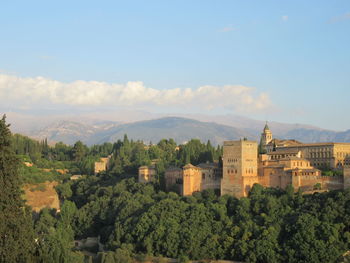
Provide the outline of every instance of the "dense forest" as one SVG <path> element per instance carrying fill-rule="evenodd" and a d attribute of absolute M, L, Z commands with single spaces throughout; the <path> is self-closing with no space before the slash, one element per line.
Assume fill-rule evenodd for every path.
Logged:
<path fill-rule="evenodd" d="M 176 194 L 157 191 L 153 185 L 136 183 L 133 178 L 119 180 L 108 175 L 98 177 L 92 176 L 87 179 L 70 184 L 71 195 L 66 197 L 66 202 L 77 205 L 70 223 L 77 238 L 100 235 L 107 251 L 123 250 L 127 254 L 137 254 L 160 255 L 175 258 L 186 256 L 192 259 L 229 259 L 246 262 L 337 262 L 349 248 L 350 242 L 350 191 L 334 191 L 327 193 L 302 196 L 300 192 L 295 194 L 291 186 L 285 191 L 270 188 L 265 189 L 259 185 L 254 186 L 248 198 L 237 199 L 229 196 L 217 197 L 213 191 L 206 191 L 187 197 L 181 197 Z"/>
<path fill-rule="evenodd" d="M 46 141 L 39 142 L 20 135 L 11 135 L 3 117 L 0 123 L 0 175 L 1 183 L 0 216 L 0 262 L 97 262 L 101 263 L 141 261 L 149 256 L 177 258 L 181 263 L 188 260 L 223 259 L 245 262 L 340 262 L 344 261 L 343 255 L 350 249 L 350 189 L 310 195 L 302 195 L 290 186 L 285 190 L 270 188 L 254 185 L 248 197 L 239 199 L 229 196 L 218 196 L 212 191 L 205 191 L 185 197 L 163 191 L 161 180 L 165 168 L 171 165 L 181 166 L 187 163 L 197 164 L 201 162 L 219 160 L 222 153 L 222 147 L 213 147 L 210 142 L 203 143 L 198 140 L 192 140 L 183 145 L 177 145 L 173 139 L 163 140 L 156 144 L 146 145 L 140 141 L 129 140 L 126 136 L 114 144 L 110 143 L 88 147 L 79 141 L 72 146 L 58 143 L 50 147 Z M 38 214 L 34 214 L 32 220 L 28 215 L 28 210 L 24 210 L 19 195 L 15 196 L 8 194 L 17 186 L 17 193 L 22 182 L 40 182 L 48 179 L 61 182 L 56 189 L 60 196 L 61 206 L 60 213 L 53 209 L 44 209 Z M 150 163 L 157 159 L 157 169 L 160 179 L 155 184 L 141 184 L 136 182 L 137 167 Z M 99 237 L 103 247 L 103 252 L 97 250 L 91 251 L 96 256 L 87 256 L 74 248 L 74 241 L 88 237 Z M 101 157 L 112 154 L 110 171 L 94 175 L 93 163 Z M 15 224 L 21 225 L 23 238 L 7 232 Z M 55 174 L 54 169 L 69 169 L 69 175 Z M 80 180 L 69 180 L 70 174 L 83 174 Z M 50 174 L 40 172 L 42 168 L 53 168 Z M 13 249 L 5 245 L 10 236 L 14 238 L 10 239 Z M 5 212 L 11 215 L 11 222 L 3 216 Z M 33 167 L 24 166 L 23 162 L 33 162 Z M 9 204 L 16 204 L 17 210 L 9 209 Z M 14 180 L 8 190 L 6 180 Z M 21 219 L 16 219 L 20 213 L 24 213 Z M 6 166 L 8 160 L 12 165 Z"/>
<path fill-rule="evenodd" d="M 79 141 L 72 146 L 63 144 L 62 142 L 56 143 L 53 147 L 49 146 L 46 140 L 39 142 L 28 137 L 16 134 L 12 138 L 12 147 L 16 154 L 24 161 L 30 162 L 34 163 L 36 168 L 69 169 L 71 174 L 75 174 L 94 175 L 94 163 L 101 157 L 105 157 L 112 155 L 109 173 L 117 176 L 123 174 L 135 175 L 141 165 L 150 165 L 153 159 L 157 161 L 156 167 L 159 175 L 163 174 L 166 167 L 171 165 L 178 166 L 183 166 L 188 163 L 197 164 L 202 162 L 218 160 L 222 154 L 222 146 L 213 147 L 209 141 L 205 144 L 201 143 L 198 139 L 194 139 L 183 145 L 177 145 L 173 139 L 164 139 L 156 144 L 145 145 L 142 141 L 135 141 L 131 140 L 125 135 L 123 140 L 119 140 L 115 143 L 105 143 L 101 145 L 96 145 L 88 147 Z M 28 173 L 23 178 L 28 181 L 31 168 L 23 166 L 22 173 Z M 45 175 L 41 180 L 47 180 Z"/>

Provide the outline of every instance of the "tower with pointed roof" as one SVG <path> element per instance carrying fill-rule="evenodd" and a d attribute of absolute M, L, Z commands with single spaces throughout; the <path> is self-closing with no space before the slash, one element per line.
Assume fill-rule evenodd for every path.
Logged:
<path fill-rule="evenodd" d="M 266 123 L 263 132 L 261 135 L 260 144 L 260 153 L 262 153 L 266 152 L 266 145 L 270 143 L 273 139 L 271 130 L 270 130 L 267 121 Z"/>

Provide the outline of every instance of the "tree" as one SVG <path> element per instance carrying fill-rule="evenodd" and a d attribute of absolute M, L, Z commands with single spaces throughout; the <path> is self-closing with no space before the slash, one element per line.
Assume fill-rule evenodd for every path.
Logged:
<path fill-rule="evenodd" d="M 18 170 L 20 163 L 13 150 L 12 145 L 11 133 L 9 129 L 9 125 L 6 124 L 6 116 L 4 115 L 0 121 L 0 262 L 29 262 L 33 260 L 34 242 L 34 232 L 30 213 L 21 197 L 21 182 L 18 174 Z"/>
<path fill-rule="evenodd" d="M 74 161 L 81 161 L 84 156 L 85 156 L 86 152 L 86 146 L 80 141 L 79 141 L 75 143 L 73 148 L 72 151 L 72 157 Z"/>
<path fill-rule="evenodd" d="M 322 187 L 321 183 L 317 183 L 313 186 L 313 190 L 321 190 L 322 188 Z"/>
<path fill-rule="evenodd" d="M 266 150 L 262 140 L 260 140 L 260 142 L 258 146 L 258 150 L 259 154 L 266 154 Z"/>

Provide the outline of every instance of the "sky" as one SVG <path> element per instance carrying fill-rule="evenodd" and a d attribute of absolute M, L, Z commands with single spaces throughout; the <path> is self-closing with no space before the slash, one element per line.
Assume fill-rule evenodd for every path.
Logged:
<path fill-rule="evenodd" d="M 99 111 L 126 108 L 155 112 L 219 114 L 234 114 L 262 120 L 309 124 L 336 130 L 350 129 L 350 1 L 295 0 L 291 1 L 208 1 L 204 0 L 168 1 L 30 1 L 2 0 L 0 7 L 0 111 L 40 112 L 61 111 Z"/>

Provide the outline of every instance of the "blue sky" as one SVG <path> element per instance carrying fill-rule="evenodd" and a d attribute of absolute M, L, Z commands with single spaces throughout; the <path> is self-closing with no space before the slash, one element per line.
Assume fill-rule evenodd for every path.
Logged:
<path fill-rule="evenodd" d="M 50 103 L 61 109 L 65 107 L 100 109 L 104 107 L 132 107 L 158 112 L 183 112 L 215 114 L 233 113 L 263 120 L 271 120 L 294 123 L 306 123 L 337 130 L 350 129 L 349 103 L 350 99 L 350 1 L 147 1 L 54 1 L 2 1 L 0 9 L 0 75 L 0 101 L 4 108 L 14 108 L 18 107 L 46 109 Z M 91 91 L 89 97 L 70 98 L 67 90 L 74 90 L 75 94 Z M 9 87 L 19 94 L 9 95 Z M 177 102 L 169 98 L 172 94 L 178 98 Z M 180 100 L 193 105 L 184 107 Z M 203 103 L 194 102 L 195 98 L 203 99 Z M 53 94 L 59 90 L 64 96 Z M 91 99 L 99 97 L 98 104 Z M 50 97 L 48 101 L 43 100 L 44 96 Z"/>

